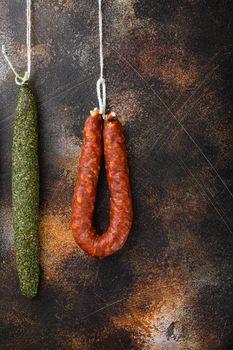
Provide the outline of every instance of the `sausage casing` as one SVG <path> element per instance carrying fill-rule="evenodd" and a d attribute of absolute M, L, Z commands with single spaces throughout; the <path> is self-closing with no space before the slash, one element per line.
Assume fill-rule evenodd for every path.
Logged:
<path fill-rule="evenodd" d="M 113 119 L 110 114 L 103 122 L 100 114 L 97 113 L 89 116 L 86 120 L 84 128 L 84 137 L 80 159 L 77 179 L 72 206 L 71 222 L 73 235 L 76 242 L 82 249 L 91 255 L 96 256 L 107 256 L 112 254 L 121 249 L 127 239 L 132 223 L 132 218 L 133 214 L 132 207 L 132 202 L 129 179 L 129 173 L 123 129 L 121 124 L 117 119 Z M 93 213 L 96 196 L 96 191 L 101 161 L 103 145 L 104 147 L 105 166 L 110 196 L 110 214 L 109 227 L 102 235 L 98 235 L 93 225 Z"/>
<path fill-rule="evenodd" d="M 39 211 L 39 174 L 38 151 L 38 136 L 37 115 L 35 98 L 28 84 L 27 82 L 21 86 L 17 103 L 13 137 L 12 154 L 12 190 L 13 212 L 13 222 L 15 245 L 17 267 L 21 291 L 23 295 L 28 298 L 32 298 L 36 296 L 39 282 L 39 237 L 38 233 Z"/>

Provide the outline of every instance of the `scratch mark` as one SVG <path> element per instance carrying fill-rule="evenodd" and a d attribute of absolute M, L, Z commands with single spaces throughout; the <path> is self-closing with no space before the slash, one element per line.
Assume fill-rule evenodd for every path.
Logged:
<path fill-rule="evenodd" d="M 224 335 L 224 334 L 226 327 L 226 326 L 228 322 L 228 320 L 226 319 L 224 324 L 224 328 L 223 326 L 219 339 L 219 344 L 218 342 L 219 346 L 221 345 L 221 341 Z"/>
<path fill-rule="evenodd" d="M 202 87 L 207 80 L 213 73 L 216 70 L 221 66 L 218 64 L 208 73 L 206 75 L 196 88 L 190 95 L 180 108 L 178 108 L 178 110 L 174 112 L 176 115 L 180 115 L 180 114 L 184 109 L 188 103 Z M 167 126 L 159 136 L 156 140 L 156 143 L 160 140 L 163 135 L 164 137 L 164 135 L 167 130 L 169 131 L 168 125 L 169 126 L 170 126 L 172 121 L 168 122 Z M 178 134 L 178 132 L 177 132 L 173 135 L 172 139 L 169 139 L 169 137 L 166 137 L 165 141 L 173 141 L 174 139 Z M 189 106 L 190 109 L 194 107 L 202 96 L 201 94 L 198 99 L 195 100 L 195 102 L 193 102 L 192 107 Z M 182 118 L 181 116 L 180 122 L 183 122 L 187 115 L 188 114 L 184 114 Z M 172 133 L 174 130 L 171 131 L 171 132 Z M 171 107 L 173 105 L 172 103 Z"/>
<path fill-rule="evenodd" d="M 212 71 L 208 71 L 210 72 L 205 73 L 203 79 L 200 80 L 196 87 L 193 91 L 188 98 L 180 108 L 181 109 L 185 108 L 184 107 L 184 104 L 185 106 L 190 98 L 191 100 L 191 97 L 195 95 L 195 94 L 203 85 L 206 80 L 207 80 L 208 76 L 212 74 Z M 211 59 L 209 61 L 206 66 L 205 70 L 207 70 L 208 67 L 211 66 L 211 65 L 221 53 L 220 51 L 216 53 L 215 53 Z M 182 93 L 180 96 L 173 101 L 170 107 L 170 108 L 174 106 L 180 99 L 181 96 L 182 98 Z"/>
<path fill-rule="evenodd" d="M 185 102 L 175 113 L 177 115 L 179 115 L 181 111 L 182 111 L 189 101 L 196 93 L 204 84 L 207 81 L 208 77 L 212 75 L 214 71 L 218 69 L 221 66 L 218 64 L 212 69 L 210 73 L 208 73 L 206 77 L 205 76 L 202 82 L 197 89 L 197 91 L 196 91 L 190 95 L 190 96 Z M 166 143 L 165 144 L 169 142 L 167 141 L 171 141 L 172 142 L 178 134 L 180 132 L 179 131 L 175 132 L 171 140 L 168 136 L 166 139 Z M 198 99 L 197 98 L 195 102 L 193 102 L 192 107 L 189 107 L 190 109 L 194 107 L 202 96 L 201 94 Z M 187 115 L 188 114 L 185 114 L 180 118 L 180 122 L 183 122 Z M 162 132 L 157 141 L 158 141 L 163 134 Z M 173 133 L 174 129 L 171 131 L 171 135 Z"/>
<path fill-rule="evenodd" d="M 175 115 L 168 106 L 156 92 L 147 82 L 138 71 L 134 68 L 130 62 L 129 62 L 113 48 L 112 48 L 119 56 L 122 60 L 126 62 L 134 71 L 144 82 L 146 85 L 155 95 L 161 102 L 166 109 L 179 125 L 184 132 L 195 146 L 206 161 L 210 166 L 220 181 L 232 198 L 233 198 L 233 194 L 232 192 L 220 175 L 211 162 L 204 153 L 200 147 L 194 139 L 189 133 L 182 123 Z"/>
<path fill-rule="evenodd" d="M 200 193 L 203 197 L 203 198 L 208 200 L 215 210 L 224 224 L 232 236 L 233 236 L 233 233 L 230 227 L 221 213 L 217 207 L 214 202 L 210 197 L 206 191 L 197 179 L 192 172 L 186 165 L 183 161 L 184 160 L 181 160 L 179 161 L 180 165 L 186 173 L 188 175 L 192 177 L 196 183 L 197 185 L 197 187 Z"/>
<path fill-rule="evenodd" d="M 93 79 L 93 76 L 83 81 L 77 83 L 77 82 L 73 85 L 68 88 L 66 87 L 70 85 L 69 82 L 67 85 L 63 85 L 62 88 L 63 88 L 61 92 L 58 93 L 53 95 L 51 98 L 47 99 L 45 99 L 39 102 L 39 106 L 43 105 L 43 106 L 55 99 L 65 94 L 70 91 L 75 90 L 77 88 Z"/>
<path fill-rule="evenodd" d="M 118 304 L 127 299 L 128 298 L 125 298 L 118 300 L 104 306 L 105 307 L 100 308 L 95 311 L 91 313 L 90 313 L 81 319 L 82 320 L 84 320 L 106 309 L 114 305 Z"/>
<path fill-rule="evenodd" d="M 61 86 L 58 90 L 62 90 L 58 92 L 50 95 L 52 97 L 48 97 L 48 96 L 39 100 L 37 104 L 38 106 L 39 107 L 44 106 L 53 100 L 69 92 L 70 91 L 74 90 L 77 88 L 93 79 L 93 76 L 92 76 L 87 79 L 83 81 L 76 83 L 72 85 L 73 82 L 66 84 Z M 10 120 L 14 117 L 14 113 L 12 113 L 12 114 L 0 121 L 0 125 L 8 120 Z M 0 131 L 5 129 L 7 127 L 12 127 L 11 123 L 10 125 L 6 125 L 1 128 Z M 35 89 L 36 91 L 36 86 Z"/>

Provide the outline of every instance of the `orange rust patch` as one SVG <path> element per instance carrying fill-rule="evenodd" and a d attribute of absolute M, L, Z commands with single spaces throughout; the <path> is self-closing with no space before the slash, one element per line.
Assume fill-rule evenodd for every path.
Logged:
<path fill-rule="evenodd" d="M 185 303 L 185 292 L 187 289 L 189 284 L 187 278 L 181 278 L 178 272 L 170 270 L 158 271 L 151 265 L 147 272 L 147 276 L 143 282 L 135 284 L 131 294 L 125 307 L 125 312 L 118 316 L 112 318 L 113 323 L 117 328 L 121 328 L 138 333 L 136 338 L 145 340 L 146 344 L 149 344 L 149 339 L 154 338 L 153 342 L 155 347 L 149 349 L 164 349 L 161 346 L 164 336 L 164 342 L 166 339 L 165 333 L 167 327 L 175 320 L 177 319 L 179 311 Z M 152 275 L 157 275 L 158 278 L 153 278 Z M 146 265 L 150 262 L 146 261 Z"/>
<path fill-rule="evenodd" d="M 182 67 L 179 63 L 177 64 L 171 61 L 160 67 L 161 68 L 160 73 L 162 78 L 165 82 L 174 84 L 181 88 L 187 88 L 191 86 L 197 79 L 197 72 L 196 67 L 191 65 L 187 67 Z"/>
<path fill-rule="evenodd" d="M 67 349 L 76 350 L 85 350 L 89 348 L 88 346 L 87 337 L 81 334 L 80 333 L 78 328 L 77 331 L 78 332 L 71 331 L 70 333 L 69 331 L 65 332 L 65 334 L 67 338 Z M 64 334 L 64 331 L 63 332 Z"/>
<path fill-rule="evenodd" d="M 73 156 L 60 156 L 58 160 L 59 165 L 63 172 L 63 184 L 65 187 L 67 181 L 69 183 L 67 184 L 72 184 L 75 182 L 77 174 L 78 166 L 79 152 Z M 64 180 L 65 178 L 65 182 Z"/>
<path fill-rule="evenodd" d="M 174 47 L 167 46 L 167 44 L 162 45 L 152 50 L 151 51 L 151 47 L 145 48 L 140 52 L 138 56 L 140 68 L 145 79 L 155 78 L 160 79 L 164 81 L 164 83 L 174 84 L 179 88 L 185 89 L 191 87 L 191 85 L 197 81 L 199 76 L 196 67 L 191 61 L 188 66 L 184 64 L 185 56 L 183 51 Z"/>
<path fill-rule="evenodd" d="M 46 44 L 38 44 L 33 46 L 32 49 L 32 64 L 37 65 L 37 67 L 43 67 L 50 64 L 52 60 L 52 58 L 50 50 L 51 43 L 50 42 L 49 38 Z M 15 47 L 13 54 L 12 52 L 13 58 L 13 63 L 17 61 L 18 57 L 22 57 L 22 60 L 26 60 L 27 54 L 27 50 L 24 44 L 23 46 L 16 44 Z M 17 63 L 14 64 L 17 65 Z"/>
<path fill-rule="evenodd" d="M 72 11 L 70 10 L 74 9 L 76 1 L 74 0 L 57 0 L 56 2 L 50 1 L 52 2 L 46 2 L 46 6 L 48 6 L 52 9 L 57 12 L 62 10 L 67 11 Z M 45 6 L 45 1 L 43 0 L 39 0 L 40 6 Z"/>
<path fill-rule="evenodd" d="M 45 210 L 41 216 L 40 234 L 41 250 L 41 263 L 46 279 L 57 279 L 58 276 L 62 267 L 62 264 L 66 258 L 74 253 L 78 254 L 79 252 L 75 243 L 73 239 L 72 233 L 70 227 L 70 220 L 66 216 L 61 214 L 55 215 Z"/>
<path fill-rule="evenodd" d="M 215 346 L 218 345 L 217 335 L 215 334 L 211 337 L 206 338 L 205 330 L 208 324 L 200 324 L 194 321 L 193 304 L 197 303 L 199 294 L 199 289 L 205 284 L 215 284 L 214 277 L 215 273 L 205 251 L 197 238 L 195 239 L 186 228 L 180 225 L 179 240 L 172 236 L 172 232 L 168 234 L 170 243 L 164 255 L 165 267 L 157 267 L 154 261 L 137 255 L 128 256 L 127 261 L 131 261 L 135 273 L 143 277 L 139 278 L 132 286 L 132 290 L 123 308 L 121 313 L 111 319 L 115 327 L 119 329 L 126 329 L 130 332 L 134 333 L 136 339 L 146 345 L 146 349 L 151 350 L 159 350 L 170 349 L 185 350 L 193 346 L 197 350 L 202 350 L 207 344 Z M 175 323 L 175 331 L 169 339 L 168 335 L 168 328 Z M 191 260 L 187 266 L 187 259 Z M 167 217 L 170 223 L 171 218 Z M 212 270 L 211 274 L 207 273 Z M 185 255 L 185 259 L 181 258 Z"/>
<path fill-rule="evenodd" d="M 143 109 L 139 107 L 138 100 L 140 96 L 141 98 L 142 92 L 143 91 L 131 90 L 124 90 L 124 89 L 119 92 L 112 94 L 109 99 L 112 110 L 116 112 L 117 116 L 122 115 L 123 120 L 121 122 L 123 126 L 125 122 L 126 121 L 132 121 L 139 118 L 143 113 Z"/>
<path fill-rule="evenodd" d="M 121 314 L 113 316 L 111 320 L 116 328 L 121 329 L 125 329 L 135 334 L 135 338 L 140 343 L 146 344 L 146 349 L 151 350 L 159 350 L 170 349 L 185 350 L 194 346 L 196 350 L 202 350 L 207 343 L 216 346 L 218 342 L 216 334 L 207 339 L 204 330 L 207 325 L 202 325 L 203 329 L 191 320 L 192 315 L 187 315 L 185 308 L 189 309 L 189 304 L 196 299 L 195 293 L 190 292 L 191 286 L 188 273 L 181 272 L 177 266 L 177 270 L 173 269 L 155 270 L 157 269 L 151 266 L 143 282 L 135 284 Z M 176 337 L 180 339 L 167 339 L 167 331 L 173 322 L 176 323 Z M 150 277 L 152 273 L 155 277 Z"/>

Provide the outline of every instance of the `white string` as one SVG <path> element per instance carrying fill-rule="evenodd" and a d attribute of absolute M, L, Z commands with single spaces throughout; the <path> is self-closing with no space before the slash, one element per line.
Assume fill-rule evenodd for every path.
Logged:
<path fill-rule="evenodd" d="M 100 113 L 103 115 L 103 119 L 105 117 L 106 109 L 106 84 L 103 73 L 104 69 L 103 49 L 103 25 L 102 6 L 102 0 L 98 0 L 99 8 L 99 32 L 100 48 L 99 52 L 100 56 L 100 77 L 98 81 L 97 82 L 97 94 L 99 105 L 99 109 Z"/>
<path fill-rule="evenodd" d="M 29 80 L 31 72 L 31 0 L 27 0 L 27 70 L 24 75 L 23 77 L 18 74 L 12 64 L 9 58 L 6 50 L 5 45 L 2 45 L 2 53 L 11 70 L 12 70 L 15 76 L 15 81 L 17 85 L 22 85 L 27 81 Z"/>

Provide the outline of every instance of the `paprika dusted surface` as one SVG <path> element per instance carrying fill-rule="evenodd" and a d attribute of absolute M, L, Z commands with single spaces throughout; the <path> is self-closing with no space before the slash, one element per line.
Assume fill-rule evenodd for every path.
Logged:
<path fill-rule="evenodd" d="M 97 113 L 88 117 L 85 123 L 84 132 L 84 137 L 78 172 L 77 183 L 74 194 L 72 208 L 72 228 L 74 239 L 81 248 L 88 253 L 95 256 L 109 256 L 122 248 L 128 236 L 132 223 L 132 203 L 129 179 L 129 172 L 127 160 L 125 143 L 123 133 L 122 125 L 117 119 L 113 119 L 111 113 L 103 123 L 100 113 Z M 110 221 L 108 229 L 101 235 L 97 234 L 93 225 L 93 213 L 96 196 L 96 191 L 99 173 L 102 154 L 102 142 L 104 147 L 104 151 L 105 165 L 110 196 Z"/>

